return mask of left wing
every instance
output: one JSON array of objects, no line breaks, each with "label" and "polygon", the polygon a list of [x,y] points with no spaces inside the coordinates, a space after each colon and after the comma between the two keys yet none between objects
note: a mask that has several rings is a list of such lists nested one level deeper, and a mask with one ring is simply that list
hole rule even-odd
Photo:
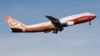
[{"label": "left wing", "polygon": [[62,25],[59,20],[51,16],[46,16],[51,22],[55,27],[55,31],[54,29],[53,33],[58,33],[58,31],[62,31],[63,29]]}]

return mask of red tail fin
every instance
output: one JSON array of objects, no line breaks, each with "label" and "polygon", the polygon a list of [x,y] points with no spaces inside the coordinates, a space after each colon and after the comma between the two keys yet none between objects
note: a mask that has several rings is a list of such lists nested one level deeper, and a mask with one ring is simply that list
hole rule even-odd
[{"label": "red tail fin", "polygon": [[26,28],[26,25],[23,24],[12,18],[8,16],[7,17],[6,15],[5,20],[9,25],[11,28],[15,28],[22,29]]}]

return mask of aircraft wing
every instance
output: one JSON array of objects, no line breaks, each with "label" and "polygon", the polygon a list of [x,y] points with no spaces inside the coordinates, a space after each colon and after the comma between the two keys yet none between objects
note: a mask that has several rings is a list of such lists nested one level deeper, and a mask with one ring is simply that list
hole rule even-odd
[{"label": "aircraft wing", "polygon": [[58,33],[58,31],[62,31],[63,29],[62,25],[59,20],[51,16],[46,16],[51,22],[55,27],[55,31],[54,29],[53,33]]},{"label": "aircraft wing", "polygon": [[51,21],[56,21],[59,20],[51,16],[45,16]]}]

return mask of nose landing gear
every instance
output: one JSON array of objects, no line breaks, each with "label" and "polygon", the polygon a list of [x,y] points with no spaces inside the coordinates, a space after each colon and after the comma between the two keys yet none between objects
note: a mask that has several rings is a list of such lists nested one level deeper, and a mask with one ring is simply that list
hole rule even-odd
[{"label": "nose landing gear", "polygon": [[91,21],[89,21],[89,25],[91,25]]}]

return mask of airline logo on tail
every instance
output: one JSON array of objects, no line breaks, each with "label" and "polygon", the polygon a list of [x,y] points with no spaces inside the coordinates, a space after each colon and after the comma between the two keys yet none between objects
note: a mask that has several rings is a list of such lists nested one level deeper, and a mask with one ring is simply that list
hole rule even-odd
[{"label": "airline logo on tail", "polygon": [[9,25],[11,28],[16,28],[23,29],[27,26],[23,24],[10,17],[8,16],[7,15],[5,19],[6,21]]}]

